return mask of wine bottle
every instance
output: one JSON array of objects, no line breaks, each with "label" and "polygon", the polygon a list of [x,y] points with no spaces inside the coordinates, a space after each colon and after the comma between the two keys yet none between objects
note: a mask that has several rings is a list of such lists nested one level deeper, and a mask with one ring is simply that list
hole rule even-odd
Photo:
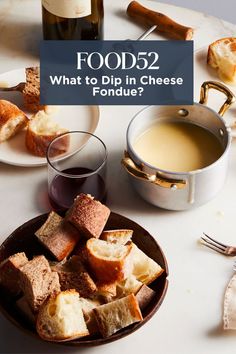
[{"label": "wine bottle", "polygon": [[103,21],[104,15],[103,4],[103,0],[42,0],[43,29],[44,39],[47,40],[99,40],[103,39]]}]

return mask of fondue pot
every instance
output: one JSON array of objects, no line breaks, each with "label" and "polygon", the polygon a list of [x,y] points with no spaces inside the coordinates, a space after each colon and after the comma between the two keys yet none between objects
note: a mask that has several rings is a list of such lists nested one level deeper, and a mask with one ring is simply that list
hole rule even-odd
[{"label": "fondue pot", "polygon": [[[231,142],[230,128],[227,127],[222,117],[235,100],[235,96],[227,87],[220,83],[212,81],[202,83],[201,89],[200,102],[192,105],[180,106],[150,106],[140,111],[132,120],[129,125],[127,132],[127,150],[122,161],[122,164],[126,170],[135,189],[140,195],[144,199],[154,205],[169,210],[185,210],[202,205],[212,199],[223,186],[226,176],[228,166],[229,154],[229,150]],[[205,129],[213,134],[218,140],[222,147],[222,153],[220,157],[210,165],[198,170],[183,172],[178,172],[163,170],[146,162],[135,152],[134,143],[139,136],[150,128],[153,124],[161,122],[177,122],[191,123]],[[208,102],[208,94],[210,89],[215,89],[225,94],[227,99],[220,109],[218,113],[204,105]]]}]

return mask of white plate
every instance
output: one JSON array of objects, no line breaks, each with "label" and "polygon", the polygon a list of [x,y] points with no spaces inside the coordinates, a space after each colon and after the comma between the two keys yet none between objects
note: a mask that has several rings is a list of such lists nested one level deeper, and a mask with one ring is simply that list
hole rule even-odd
[{"label": "white plate", "polygon": [[[208,47],[195,51],[194,70],[195,74],[194,83],[194,94],[195,102],[199,102],[200,96],[200,90],[201,86],[204,81],[217,81],[222,83],[226,86],[236,95],[236,86],[225,83],[221,81],[218,75],[216,70],[210,67],[207,63],[207,55]],[[212,90],[209,94],[209,100],[207,106],[208,106],[218,112],[221,106],[226,100],[226,96],[218,91]],[[224,117],[227,126],[231,126],[233,129],[233,136],[235,136],[235,129],[234,127],[236,119],[236,104],[233,104],[225,114]]]},{"label": "white plate", "polygon": [[[53,118],[63,127],[71,131],[79,130],[91,133],[94,133],[97,127],[99,120],[99,106],[60,106],[59,110],[55,114]],[[46,159],[32,155],[28,151],[25,146],[24,131],[23,131],[14,137],[5,142],[0,145],[0,161],[11,165],[29,167],[38,166],[42,166],[46,164]],[[0,75],[0,84],[6,82],[9,86],[13,86],[21,82],[25,81],[25,69],[20,69],[18,70],[10,71]],[[0,92],[0,99],[5,99],[15,104],[26,113],[29,118],[32,115],[24,109],[22,94],[17,92]]]}]

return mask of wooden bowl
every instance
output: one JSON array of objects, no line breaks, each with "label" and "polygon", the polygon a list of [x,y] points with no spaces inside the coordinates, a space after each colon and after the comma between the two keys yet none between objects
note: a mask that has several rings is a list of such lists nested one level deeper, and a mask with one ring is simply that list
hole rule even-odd
[{"label": "wooden bowl", "polygon": [[[132,333],[145,324],[156,312],[162,303],[167,291],[168,283],[167,277],[168,275],[168,268],[166,259],[161,249],[153,237],[143,228],[131,220],[123,216],[113,213],[112,212],[105,228],[106,229],[132,229],[134,232],[132,239],[135,244],[150,257],[160,264],[165,271],[157,280],[153,282],[150,286],[156,292],[155,296],[143,312],[143,321],[132,325],[118,332],[110,337],[105,339],[98,336],[89,337],[78,339],[73,341],[57,343],[66,346],[72,346],[76,347],[87,346],[95,346],[115,341]],[[29,259],[36,255],[45,255],[48,259],[52,259],[51,256],[38,241],[34,234],[37,229],[44,223],[47,218],[47,214],[43,214],[27,222],[15,230],[4,242],[0,247],[0,262],[12,255],[19,252],[25,252]],[[17,309],[15,305],[15,299],[12,298],[0,288],[0,310],[7,319],[24,332],[40,339],[32,325],[27,321]]]}]

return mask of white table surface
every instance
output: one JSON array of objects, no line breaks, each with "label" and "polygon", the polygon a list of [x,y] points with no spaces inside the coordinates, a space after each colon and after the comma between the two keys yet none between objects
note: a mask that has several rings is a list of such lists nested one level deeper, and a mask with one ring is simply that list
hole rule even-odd
[{"label": "white table surface", "polygon": [[[141,200],[130,187],[125,173],[121,167],[120,162],[125,145],[125,134],[128,123],[139,107],[101,107],[101,118],[97,132],[107,145],[109,152],[109,192],[108,203],[112,210],[123,214],[139,223],[156,238],[165,252],[169,265],[169,288],[163,304],[152,320],[132,335],[112,344],[96,348],[79,349],[67,348],[52,345],[35,340],[23,334],[0,315],[0,353],[91,353],[102,354],[110,353],[117,354],[140,353],[195,354],[203,353],[212,354],[232,354],[236,344],[236,332],[222,332],[222,300],[225,287],[232,274],[233,259],[228,259],[205,249],[198,244],[197,240],[203,231],[216,236],[223,241],[236,244],[236,185],[235,181],[236,169],[236,142],[233,143],[228,179],[223,189],[214,200],[198,209],[186,212],[171,212],[158,209]],[[0,164],[0,241],[4,240],[15,228],[31,218],[48,210],[47,195],[47,171],[46,167],[36,168],[21,168]],[[38,63],[38,45],[41,38],[41,15],[40,0],[0,0],[0,72]],[[209,44],[212,40],[235,33],[236,26],[224,22],[218,19],[188,10],[143,0],[143,3],[167,14],[180,21],[196,28],[195,41],[195,48],[201,48]],[[143,30],[126,19],[124,12],[129,0],[110,1],[105,0],[106,16],[106,38],[115,39],[137,38]],[[161,38],[153,34],[150,39]]]}]

